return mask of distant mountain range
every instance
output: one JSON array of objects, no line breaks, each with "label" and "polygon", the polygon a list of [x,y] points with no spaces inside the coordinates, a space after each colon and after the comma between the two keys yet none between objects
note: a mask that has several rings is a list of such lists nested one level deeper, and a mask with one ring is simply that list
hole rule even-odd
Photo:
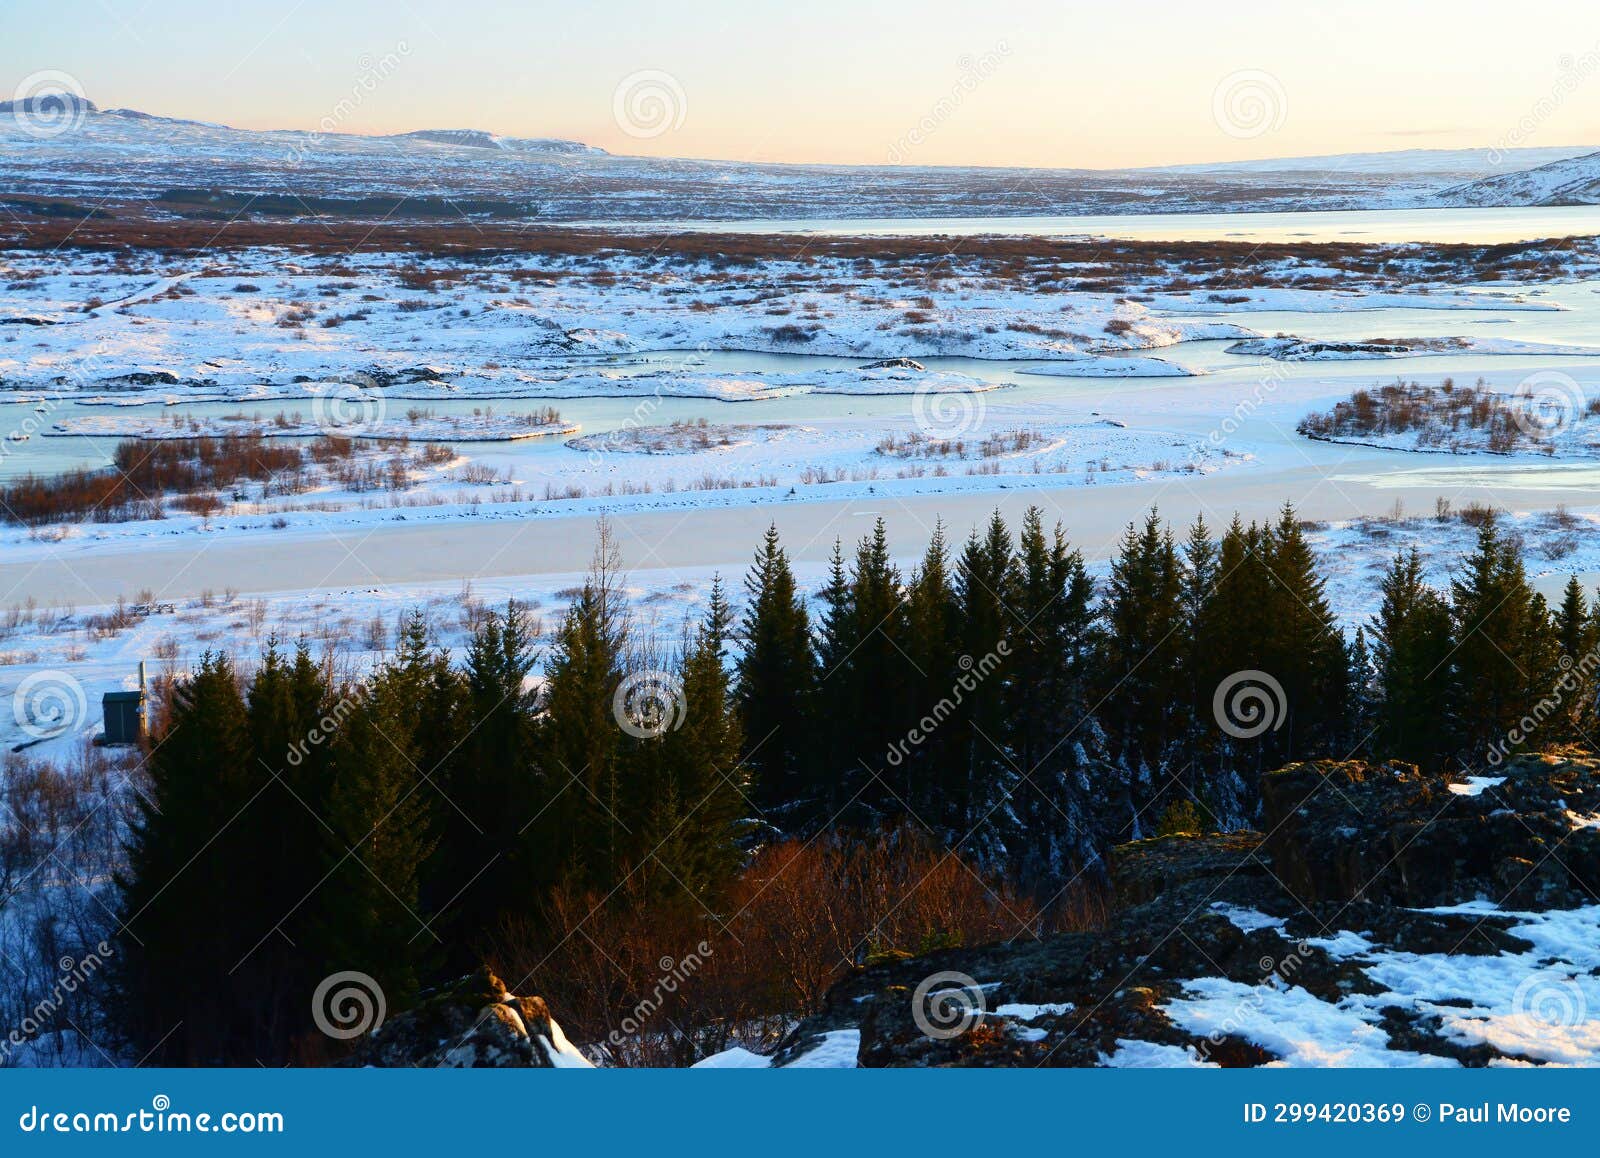
[{"label": "distant mountain range", "polygon": [[53,94],[0,103],[0,198],[14,211],[59,212],[51,203],[89,200],[108,214],[139,212],[181,216],[282,215],[300,208],[313,215],[525,218],[569,222],[991,216],[996,217],[1473,206],[1593,204],[1600,198],[1600,153],[1581,147],[1508,150],[1418,150],[1120,170],[774,164],[620,156],[571,140],[507,137],[479,129],[426,129],[384,136],[315,131],[255,131],[125,109],[102,110],[84,97]]}]

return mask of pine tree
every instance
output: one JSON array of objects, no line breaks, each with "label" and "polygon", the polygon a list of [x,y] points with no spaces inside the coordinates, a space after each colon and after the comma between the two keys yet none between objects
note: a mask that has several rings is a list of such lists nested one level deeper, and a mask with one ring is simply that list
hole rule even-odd
[{"label": "pine tree", "polygon": [[1460,761],[1471,768],[1525,747],[1529,739],[1518,723],[1550,688],[1557,642],[1544,600],[1531,591],[1518,550],[1501,537],[1492,517],[1480,526],[1477,545],[1451,592],[1456,699],[1452,716]]},{"label": "pine tree", "polygon": [[1007,645],[1006,747],[1017,784],[1006,815],[1013,829],[1003,834],[1014,870],[1028,879],[1057,883],[1080,869],[1094,786],[1088,785],[1088,770],[1103,758],[1100,730],[1091,716],[1090,689],[1094,640],[1093,585],[1079,552],[1070,548],[1060,524],[1047,536],[1037,507],[1025,512],[1010,584],[1013,622]]},{"label": "pine tree", "polygon": [[754,795],[763,812],[781,826],[814,805],[817,792],[812,728],[817,674],[805,601],[798,591],[789,561],[780,543],[775,524],[769,528],[745,582],[747,597],[736,670],[736,694],[746,749],[744,762],[754,781]]},{"label": "pine tree", "polygon": [[1369,742],[1375,728],[1374,677],[1372,657],[1364,628],[1358,626],[1350,648],[1349,659],[1349,682],[1345,694],[1347,727],[1344,735],[1338,740],[1338,746],[1351,758],[1364,758],[1371,753]]},{"label": "pine tree", "polygon": [[[331,751],[332,774],[328,809],[329,823],[344,851],[324,889],[319,894],[330,958],[338,969],[357,969],[376,978],[391,1005],[403,1008],[444,955],[443,937],[423,910],[422,880],[436,845],[430,814],[437,792],[424,778],[416,736],[415,687],[419,657],[404,646],[396,658],[379,671],[368,686],[345,686],[333,709],[340,722]],[[465,924],[454,915],[455,895],[441,900],[445,930],[463,930]],[[473,943],[482,931],[466,927],[462,942]],[[466,911],[483,911],[469,900]]]},{"label": "pine tree", "polygon": [[1112,756],[1124,769],[1121,790],[1127,794],[1128,836],[1139,836],[1144,831],[1138,818],[1148,801],[1165,786],[1171,749],[1188,728],[1183,706],[1186,683],[1182,664],[1187,649],[1183,578],[1171,532],[1163,529],[1158,513],[1152,511],[1141,528],[1129,524],[1112,566],[1101,608],[1102,631],[1100,655],[1101,710]]},{"label": "pine tree", "polygon": [[[1245,526],[1236,514],[1219,540],[1208,586],[1188,580],[1190,612],[1184,654],[1188,667],[1183,689],[1189,699],[1186,722],[1191,740],[1183,746],[1179,759],[1187,761],[1181,770],[1191,797],[1200,799],[1220,826],[1252,824],[1258,802],[1257,779],[1272,763],[1273,725],[1284,725],[1268,681],[1279,679],[1272,669],[1281,665],[1274,643],[1277,588],[1269,563],[1270,537],[1255,523]],[[1267,697],[1256,706],[1273,715],[1254,722],[1234,719],[1233,696],[1239,688],[1260,688]],[[1254,737],[1241,736],[1229,726],[1240,724],[1266,729]]]},{"label": "pine tree", "polygon": [[[907,682],[919,674],[907,656],[906,611],[901,579],[890,558],[885,523],[879,518],[872,533],[860,541],[850,570],[847,602],[836,615],[831,589],[826,621],[823,684],[825,705],[842,739],[834,798],[842,808],[849,801],[858,823],[899,813],[903,807],[884,778],[893,745],[905,735],[910,712]],[[842,635],[834,635],[836,623],[844,629]]]},{"label": "pine tree", "polygon": [[546,670],[545,721],[541,736],[545,768],[536,817],[527,834],[540,850],[550,875],[578,886],[607,888],[620,878],[628,834],[619,812],[640,802],[625,801],[621,786],[620,749],[625,735],[617,715],[619,696],[625,697],[624,680],[631,624],[624,598],[619,556],[604,524],[586,583],[562,620]]},{"label": "pine tree", "polygon": [[952,767],[953,781],[943,786],[947,822],[962,832],[991,821],[1017,785],[1018,775],[1007,751],[1007,663],[1004,652],[1009,650],[1018,622],[1011,605],[1014,556],[1010,532],[998,512],[993,513],[981,537],[975,531],[964,548],[956,570],[955,593],[959,610],[957,666],[963,674],[958,707],[942,731],[959,747]]},{"label": "pine tree", "polygon": [[533,643],[537,632],[525,609],[513,599],[503,613],[491,613],[475,633],[468,648],[462,698],[463,739],[448,765],[448,777],[434,809],[445,854],[442,871],[450,891],[440,914],[445,940],[460,966],[476,959],[475,937],[494,929],[503,918],[527,913],[540,887],[550,884],[549,846],[530,828],[544,815],[566,777],[546,767],[538,747],[536,698],[527,683],[536,658]]},{"label": "pine tree", "polygon": [[1278,742],[1267,745],[1274,763],[1303,758],[1310,754],[1335,751],[1349,729],[1346,714],[1350,677],[1349,651],[1328,603],[1318,565],[1292,505],[1285,503],[1276,526],[1265,540],[1267,567],[1272,579],[1273,600],[1270,606],[1273,629],[1267,640],[1270,656],[1265,667],[1283,686],[1287,713],[1286,727],[1266,734]]},{"label": "pine tree", "polygon": [[243,776],[257,787],[246,821],[232,832],[227,846],[239,863],[257,866],[256,871],[235,882],[235,904],[263,918],[258,944],[239,961],[231,976],[245,1005],[241,1015],[263,1028],[255,1057],[285,1058],[297,1034],[309,1032],[306,997],[322,977],[332,971],[322,934],[321,906],[333,896],[322,892],[330,868],[343,849],[328,826],[330,742],[340,727],[325,675],[302,641],[287,664],[272,639],[246,694],[246,726],[252,751]]},{"label": "pine tree", "polygon": [[889,777],[913,814],[927,824],[949,830],[944,787],[954,779],[954,767],[961,759],[952,733],[941,724],[962,670],[959,665],[959,613],[952,581],[950,557],[942,524],[936,524],[920,563],[906,585],[906,656],[913,669],[906,681],[911,724],[905,737],[886,754],[884,776]]},{"label": "pine tree", "polygon": [[726,628],[725,614],[714,598],[696,633],[688,642],[678,669],[683,701],[682,722],[657,736],[640,738],[633,748],[658,751],[636,751],[654,767],[648,790],[656,803],[651,823],[633,847],[632,862],[642,865],[668,903],[681,903],[692,896],[696,904],[691,915],[699,917],[702,909],[715,912],[724,901],[741,859],[739,842],[750,816],[748,774],[740,760],[742,738],[722,652],[722,635]]},{"label": "pine tree", "polygon": [[149,791],[139,794],[127,849],[127,869],[118,878],[121,925],[116,959],[125,1027],[137,1056],[164,1065],[218,1065],[249,1060],[259,1029],[242,1021],[231,971],[283,914],[266,914],[236,903],[236,884],[263,869],[261,865],[240,863],[235,853],[236,826],[251,823],[247,812],[261,781],[249,770],[253,760],[244,704],[233,667],[225,657],[207,654],[189,678],[173,684],[169,723],[154,745],[148,763]]},{"label": "pine tree", "polygon": [[1565,587],[1561,604],[1555,615],[1555,628],[1561,674],[1556,679],[1560,689],[1562,739],[1570,743],[1592,745],[1591,737],[1596,736],[1595,709],[1597,677],[1600,673],[1600,625],[1577,577],[1573,575]]},{"label": "pine tree", "polygon": [[815,748],[816,771],[811,779],[816,789],[816,801],[809,811],[819,818],[833,818],[849,799],[848,785],[858,778],[858,746],[855,726],[863,708],[857,674],[852,662],[859,640],[854,592],[848,577],[841,542],[836,539],[830,559],[829,579],[820,596],[823,608],[816,644],[817,665],[816,718],[825,723]]}]

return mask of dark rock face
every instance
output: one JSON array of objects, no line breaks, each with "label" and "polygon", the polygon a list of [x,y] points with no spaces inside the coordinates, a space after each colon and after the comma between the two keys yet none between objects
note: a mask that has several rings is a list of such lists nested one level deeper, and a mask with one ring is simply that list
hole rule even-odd
[{"label": "dark rock face", "polygon": [[[1179,1049],[1166,1056],[1225,1066],[1251,1066],[1274,1060],[1275,1055],[1226,1026],[1204,1034],[1185,1029],[1164,1011],[1196,979],[1217,979],[1271,994],[1295,987],[1329,1006],[1379,1000],[1375,1026],[1392,1050],[1470,1066],[1516,1055],[1446,1033],[1436,1007],[1450,1004],[1395,1001],[1366,972],[1362,953],[1334,950],[1340,936],[1388,953],[1487,957],[1530,953],[1533,945],[1507,931],[1517,918],[1485,907],[1470,912],[1426,913],[1418,908],[1486,901],[1514,910],[1571,908],[1600,902],[1600,829],[1574,823],[1600,810],[1600,760],[1544,757],[1508,761],[1502,781],[1470,796],[1451,791],[1447,781],[1399,764],[1313,763],[1293,765],[1265,778],[1264,836],[1251,832],[1151,839],[1121,846],[1110,857],[1117,909],[1105,929],[891,961],[859,970],[830,991],[826,1008],[797,1027],[773,1060],[780,1067],[802,1058],[831,1031],[858,1030],[861,1066],[1091,1066],[1103,1064],[1126,1043]],[[979,1008],[952,1032],[926,1032],[927,980],[938,973],[966,977],[977,984],[962,997]],[[1458,1005],[1470,1007],[1476,994],[1462,992]]]},{"label": "dark rock face", "polygon": [[1451,791],[1445,781],[1404,764],[1308,763],[1292,765],[1263,778],[1262,787],[1266,850],[1284,886],[1304,902],[1362,899],[1407,906],[1438,906],[1481,897],[1521,909],[1571,908],[1597,899],[1590,885],[1600,883],[1600,828],[1574,829],[1572,815],[1591,816],[1600,808],[1600,760],[1527,756],[1504,766],[1504,780],[1469,796]]},{"label": "dark rock face", "polygon": [[497,976],[485,969],[423,996],[415,1007],[393,1018],[363,1039],[350,1061],[351,1065],[382,1067],[498,1068],[513,1067],[553,1068],[561,1064],[582,1065],[569,1050],[543,999],[511,995]]}]

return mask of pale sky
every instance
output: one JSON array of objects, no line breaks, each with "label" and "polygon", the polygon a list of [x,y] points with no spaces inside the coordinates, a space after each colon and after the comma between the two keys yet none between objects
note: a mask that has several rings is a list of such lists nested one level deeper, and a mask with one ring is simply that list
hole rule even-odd
[{"label": "pale sky", "polygon": [[568,137],[623,153],[774,161],[1112,167],[1423,147],[1600,144],[1600,7],[1591,0],[1543,0],[1537,5],[1409,0],[1172,2],[1168,0],[861,0],[512,3],[508,0],[256,0],[95,0],[70,6],[33,0],[0,0],[0,100],[41,74],[66,74],[99,104],[245,126],[380,133],[422,128],[481,128],[508,135]]}]

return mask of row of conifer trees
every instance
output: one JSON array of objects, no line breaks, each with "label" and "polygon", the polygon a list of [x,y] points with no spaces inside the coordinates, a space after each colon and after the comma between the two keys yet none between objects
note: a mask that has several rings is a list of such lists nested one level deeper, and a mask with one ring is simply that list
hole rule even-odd
[{"label": "row of conifer trees", "polygon": [[[667,647],[639,624],[605,530],[589,577],[541,650],[541,626],[516,602],[481,623],[457,664],[412,614],[388,660],[360,678],[339,674],[337,659],[272,645],[249,676],[214,654],[169,690],[121,880],[120,1005],[136,1052],[170,1064],[317,1061],[329,1040],[313,1032],[309,996],[326,976],[355,969],[374,977],[393,1008],[430,981],[467,970],[506,927],[535,927],[555,890],[601,905],[623,885],[715,920],[751,848],[779,834],[837,840],[907,822],[1048,900],[1063,883],[1097,867],[1108,845],[1161,831],[1251,824],[1260,774],[1293,759],[1399,757],[1439,770],[1484,768],[1520,746],[1584,742],[1594,729],[1594,673],[1600,618],[1575,581],[1554,610],[1529,585],[1518,550],[1487,519],[1448,592],[1428,587],[1415,552],[1396,557],[1383,577],[1378,614],[1348,637],[1329,608],[1322,565],[1291,508],[1267,525],[1192,526],[1181,542],[1156,514],[1128,529],[1103,580],[1095,581],[1063,532],[1030,509],[1015,535],[999,516],[955,549],[938,529],[908,575],[896,569],[882,522],[847,555],[838,545],[821,593],[805,595],[774,528],[758,547],[738,613],[715,582],[703,615]],[[642,718],[624,698],[642,676],[666,689]]]}]

